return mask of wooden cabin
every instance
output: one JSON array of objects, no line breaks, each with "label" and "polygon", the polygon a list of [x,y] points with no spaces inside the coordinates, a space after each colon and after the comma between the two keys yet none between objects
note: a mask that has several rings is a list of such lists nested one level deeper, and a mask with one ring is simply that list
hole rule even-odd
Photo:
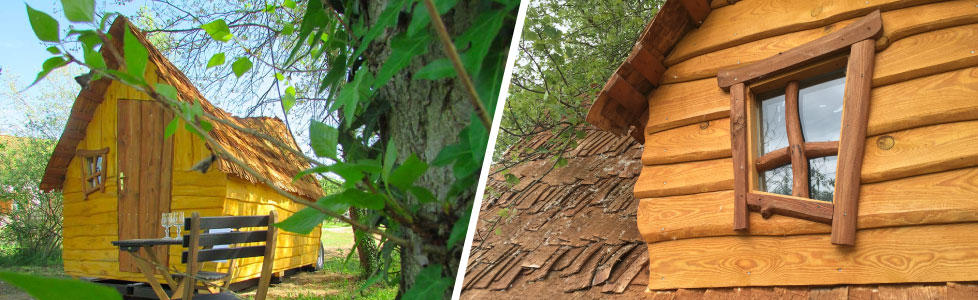
[{"label": "wooden cabin", "polygon": [[915,298],[909,295],[975,296],[976,286],[961,281],[978,281],[978,140],[978,1],[922,1],[668,0],[644,30],[627,59],[612,75],[588,113],[587,122],[617,134],[629,134],[644,145],[641,173],[634,186],[634,197],[639,199],[637,225],[649,249],[649,290],[701,296],[705,293],[759,297],[757,293],[835,293],[846,297]]},{"label": "wooden cabin", "polygon": [[[63,251],[64,269],[67,274],[76,277],[141,282],[145,280],[134,264],[132,257],[109,243],[114,240],[162,237],[161,213],[168,212],[198,212],[203,216],[265,215],[274,209],[283,220],[303,207],[283,196],[230,162],[219,159],[204,173],[190,169],[213,154],[202,139],[182,128],[169,138],[164,136],[164,129],[173,117],[159,103],[119,82],[101,79],[87,83],[76,98],[66,127],[48,164],[40,186],[43,190],[61,189],[64,194]],[[217,122],[213,122],[213,129],[208,133],[235,157],[245,162],[263,176],[272,180],[276,187],[312,201],[320,196],[322,191],[314,180],[306,178],[294,181],[293,176],[307,167],[299,158],[267,142]],[[149,52],[149,61],[145,76],[149,84],[164,83],[177,87],[181,101],[198,101],[205,112],[246,128],[259,130],[299,149],[282,120],[265,117],[238,118],[209,103],[193,84],[148,41],[144,35],[121,16],[112,23],[109,33],[117,43],[102,47],[116,47],[121,54],[124,30],[132,30]],[[321,252],[319,228],[308,235],[281,232],[278,236],[274,267],[276,273],[316,264]],[[249,258],[235,262],[234,282],[259,277],[262,258]],[[168,266],[183,270],[180,245],[167,248],[157,247],[159,257],[169,257]],[[226,272],[227,263],[204,264],[204,270]],[[116,68],[119,64],[109,55],[105,55],[108,67]]]}]

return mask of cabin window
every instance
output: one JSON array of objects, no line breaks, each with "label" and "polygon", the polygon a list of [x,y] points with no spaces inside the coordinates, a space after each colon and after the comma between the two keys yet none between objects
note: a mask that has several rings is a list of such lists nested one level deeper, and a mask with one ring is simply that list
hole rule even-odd
[{"label": "cabin window", "polygon": [[717,72],[718,85],[730,92],[731,147],[734,178],[734,230],[749,230],[749,210],[760,211],[765,218],[775,214],[832,224],[832,244],[854,245],[859,195],[861,166],[864,149],[875,58],[875,39],[883,34],[880,11],[875,11],[843,28],[810,42],[744,66]]},{"label": "cabin window", "polygon": [[81,170],[82,185],[85,199],[92,193],[105,191],[105,182],[107,170],[107,162],[106,155],[110,149],[107,148],[96,150],[78,150],[78,156],[81,160],[82,165]]},{"label": "cabin window", "polygon": [[[755,96],[758,114],[755,119],[757,123],[757,148],[759,155],[798,155],[789,150],[796,145],[788,141],[791,135],[802,149],[808,149],[822,145],[813,142],[838,142],[841,127],[845,81],[845,69],[841,69],[798,81],[791,81],[786,87]],[[797,196],[810,199],[831,202],[835,186],[836,155],[833,151],[816,153],[812,151],[805,151],[807,163],[799,164],[807,170],[794,170],[791,160],[785,165],[770,165],[758,170],[758,180],[759,190],[776,194]],[[797,191],[793,187],[804,187]],[[796,129],[801,132],[788,132]]]}]

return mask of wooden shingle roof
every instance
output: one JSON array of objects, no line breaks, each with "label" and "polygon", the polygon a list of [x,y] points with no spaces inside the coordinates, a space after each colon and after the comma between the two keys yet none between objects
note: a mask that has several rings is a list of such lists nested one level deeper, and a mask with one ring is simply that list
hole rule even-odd
[{"label": "wooden shingle roof", "polygon": [[[292,153],[278,148],[273,144],[218,122],[213,122],[213,128],[208,134],[212,137],[234,156],[247,164],[262,176],[271,180],[277,187],[292,193],[314,199],[322,196],[322,191],[314,179],[307,177],[293,182],[294,175],[310,166],[301,158]],[[149,52],[149,61],[157,66],[160,80],[175,87],[182,101],[197,99],[200,103],[204,112],[245,128],[251,128],[270,135],[295,148],[300,149],[291,134],[280,119],[267,117],[238,118],[211,104],[180,70],[164,57],[162,53],[151,44],[143,33],[132,25],[126,18],[120,16],[113,23],[108,33],[116,43],[102,47],[115,47],[121,54],[124,29],[129,28]],[[61,189],[63,185],[68,166],[74,155],[79,142],[85,138],[86,129],[112,80],[104,78],[90,83],[87,87],[81,90],[74,103],[68,122],[49,162],[40,186],[44,190]],[[241,168],[225,160],[220,160],[215,164],[219,170],[257,184],[259,180]],[[117,68],[119,64],[109,55],[105,55],[108,67]]]}]

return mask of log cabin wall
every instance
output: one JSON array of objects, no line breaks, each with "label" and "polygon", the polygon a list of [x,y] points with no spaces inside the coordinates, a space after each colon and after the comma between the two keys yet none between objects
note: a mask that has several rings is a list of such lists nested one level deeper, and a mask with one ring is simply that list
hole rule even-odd
[{"label": "log cabin wall", "polygon": [[[717,4],[701,26],[688,32],[663,59],[666,68],[658,86],[648,94],[649,112],[644,134],[643,169],[633,192],[640,200],[637,226],[648,244],[650,259],[650,290],[689,288],[978,281],[978,240],[973,233],[978,229],[978,128],[978,1],[798,1],[746,0],[729,5]],[[882,10],[883,34],[877,41],[865,153],[863,158],[856,244],[850,247],[831,245],[829,225],[776,215],[766,220],[757,212],[750,213],[750,232],[733,232],[733,173],[730,140],[730,95],[717,86],[717,71],[756,62],[834,32],[876,9]]]}]

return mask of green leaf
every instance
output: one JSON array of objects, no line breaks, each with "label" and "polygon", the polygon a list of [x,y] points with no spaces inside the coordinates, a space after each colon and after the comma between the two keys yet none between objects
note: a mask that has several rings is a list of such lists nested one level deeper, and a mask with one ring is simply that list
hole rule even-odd
[{"label": "green leaf", "polygon": [[355,51],[354,58],[359,57],[366,49],[369,44],[387,28],[394,25],[396,20],[397,15],[398,15],[407,1],[405,0],[396,0],[388,3],[384,10],[378,18],[377,21],[364,36],[360,43],[360,47]]},{"label": "green leaf", "polygon": [[209,121],[201,120],[199,122],[200,124],[198,125],[202,128],[201,129],[207,132],[211,131],[213,128],[213,126]]},{"label": "green leaf", "polygon": [[[412,15],[411,22],[408,27],[407,33],[410,35],[414,35],[426,28],[431,21],[431,17],[425,5],[422,1],[419,1],[417,5],[415,5]],[[445,14],[446,12],[457,4],[457,0],[434,0],[434,2],[437,12],[441,15]]]},{"label": "green leaf", "polygon": [[420,160],[415,154],[411,154],[411,156],[403,163],[396,168],[390,175],[389,183],[401,189],[406,189],[412,185],[428,168],[428,164]]},{"label": "green leaf", "polygon": [[232,69],[235,75],[239,78],[253,67],[253,63],[246,57],[239,57],[236,61],[232,63]]},{"label": "green leaf", "polygon": [[471,214],[471,209],[466,209],[462,215],[455,223],[452,228],[449,238],[446,245],[447,248],[450,249],[460,241],[464,240],[467,232]]},{"label": "green leaf", "polygon": [[557,158],[555,165],[556,168],[560,168],[566,166],[568,163],[567,159],[563,157],[558,157],[560,158]]},{"label": "green leaf", "polygon": [[415,73],[412,79],[420,79],[435,80],[458,76],[450,60],[446,58],[440,58],[430,63],[419,70]]},{"label": "green leaf", "polygon": [[295,0],[286,0],[283,2],[283,6],[288,8],[295,9],[296,7],[296,3],[293,1]]},{"label": "green leaf", "polygon": [[504,176],[506,182],[511,185],[515,185],[519,183],[520,181],[518,177],[513,174],[507,174]]},{"label": "green leaf", "polygon": [[280,73],[276,72],[275,76],[276,80],[280,81],[284,81],[285,79],[284,75]]},{"label": "green leaf", "polygon": [[61,54],[61,50],[54,46],[52,46],[45,49],[50,53],[54,55],[58,55]]},{"label": "green leaf", "polygon": [[357,72],[353,81],[347,83],[342,87],[336,101],[330,106],[330,111],[334,111],[340,108],[344,109],[343,113],[345,126],[350,126],[352,123],[360,102],[370,98],[362,96],[368,96],[369,86],[373,79],[370,72],[366,68],[362,68]]},{"label": "green leaf", "polygon": [[361,208],[381,211],[385,205],[385,199],[383,195],[364,192],[357,189],[348,189],[342,193],[345,202],[356,207]]},{"label": "green leaf", "polygon": [[209,68],[222,65],[226,62],[225,61],[226,57],[224,52],[214,54],[208,61],[206,68]]},{"label": "green leaf", "polygon": [[452,283],[454,279],[443,277],[442,272],[443,267],[439,264],[431,264],[420,271],[416,276],[414,284],[402,297],[403,300],[417,300],[442,299],[447,289]]},{"label": "green leaf", "polygon": [[68,20],[74,22],[90,22],[94,21],[95,0],[63,0],[61,1],[65,15]]},{"label": "green leaf", "polygon": [[418,202],[422,204],[434,202],[436,199],[434,194],[429,190],[425,188],[416,186],[408,187],[408,192],[414,196],[418,201]]},{"label": "green leaf", "polygon": [[89,282],[72,279],[51,278],[8,272],[0,272],[0,279],[9,284],[17,287],[36,299],[41,300],[58,300],[62,299],[93,300],[121,300],[122,296],[112,288]]},{"label": "green leaf", "polygon": [[390,78],[408,65],[413,57],[417,55],[426,54],[431,34],[422,34],[414,36],[408,36],[402,33],[391,39],[391,54],[377,73],[377,77],[374,83],[374,88],[379,89],[384,86]]},{"label": "green leaf", "polygon": [[83,48],[90,50],[94,50],[96,46],[101,44],[102,42],[100,38],[95,31],[91,30],[81,30],[83,31],[78,31],[79,35],[77,39],[83,44]]},{"label": "green leaf", "polygon": [[168,99],[174,101],[178,101],[178,93],[176,89],[172,86],[167,84],[161,83],[156,83],[155,88],[156,92]]},{"label": "green leaf", "polygon": [[38,74],[35,80],[29,87],[34,85],[42,79],[48,74],[55,69],[66,65],[67,61],[63,57],[59,56],[49,58],[42,63],[42,71],[38,73]]},{"label": "green leaf", "polygon": [[127,69],[127,73],[137,78],[142,82],[144,77],[146,67],[148,59],[148,52],[141,42],[134,35],[131,30],[125,30],[123,43],[124,57]]},{"label": "green leaf", "polygon": [[320,86],[318,91],[323,92],[327,88],[331,86],[335,86],[346,72],[346,63],[347,58],[344,54],[340,54],[333,58],[333,60],[330,64],[330,68],[323,80]]},{"label": "green leaf", "polygon": [[288,114],[296,102],[296,92],[294,87],[288,86],[284,94],[281,99],[283,107],[284,113]]},{"label": "green leaf", "polygon": [[337,148],[338,130],[314,119],[310,123],[309,135],[310,139],[310,144],[317,156],[321,157],[336,158],[337,152]]},{"label": "green leaf", "polygon": [[292,35],[294,32],[295,28],[293,24],[291,23],[286,23],[281,31],[281,34],[284,35]]},{"label": "green leaf", "polygon": [[397,157],[397,151],[395,143],[391,137],[388,142],[383,161],[382,177],[385,182],[389,182],[388,180],[395,161]]},{"label": "green leaf", "polygon": [[479,118],[472,116],[471,122],[468,126],[468,131],[469,147],[472,152],[472,159],[480,165],[481,165],[485,157],[485,151],[488,146],[488,131]]},{"label": "green leaf", "polygon": [[59,23],[53,17],[43,12],[35,10],[25,3],[29,21],[35,34],[41,41],[50,42],[60,42],[60,34]]},{"label": "green leaf", "polygon": [[222,42],[227,42],[233,37],[228,26],[224,19],[218,19],[209,23],[201,25],[201,28],[213,39]]},{"label": "green leaf", "polygon": [[458,157],[472,153],[468,147],[468,143],[464,144],[460,142],[460,143],[453,144],[442,148],[436,157],[431,163],[432,165],[439,166],[444,166],[449,164],[456,160]]},{"label": "green leaf", "polygon": [[104,61],[102,54],[96,51],[91,49],[85,48],[83,51],[83,56],[86,64],[90,67],[94,69],[103,69],[107,67]]},{"label": "green leaf", "polygon": [[165,138],[168,138],[175,134],[178,128],[179,123],[179,119],[178,117],[174,117],[168,124],[165,129]]},{"label": "green leaf", "polygon": [[274,224],[274,226],[286,231],[305,235],[308,234],[325,220],[326,215],[312,207],[305,207],[286,219],[280,222]]}]

